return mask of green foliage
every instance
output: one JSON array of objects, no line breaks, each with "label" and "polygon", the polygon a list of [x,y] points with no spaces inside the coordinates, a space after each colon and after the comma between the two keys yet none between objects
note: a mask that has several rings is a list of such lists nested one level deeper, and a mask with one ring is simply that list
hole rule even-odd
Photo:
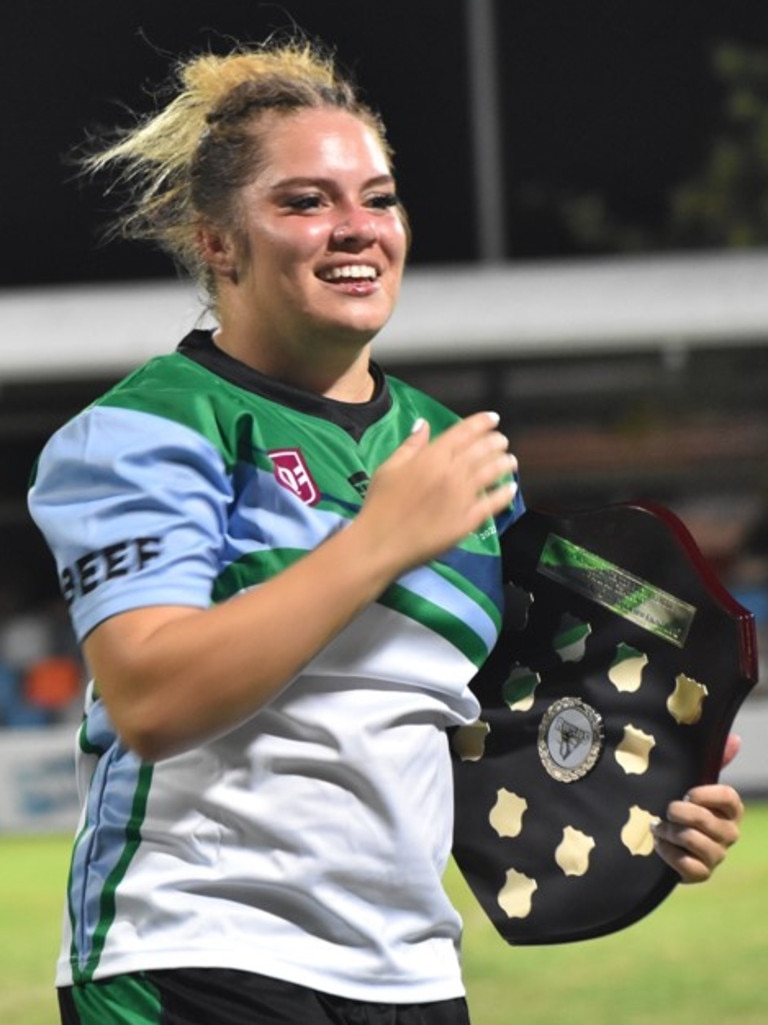
[{"label": "green foliage", "polygon": [[738,248],[768,245],[768,51],[724,42],[712,52],[712,73],[722,89],[723,102],[713,118],[713,131],[700,167],[689,179],[672,185],[665,200],[666,216],[660,226],[628,222],[615,215],[605,195],[527,186],[515,198],[518,210],[559,222],[564,237],[581,252],[625,252],[671,248]]},{"label": "green foliage", "polygon": [[714,70],[725,90],[725,101],[718,128],[712,140],[709,153],[700,172],[673,192],[671,199],[670,229],[672,240],[690,244],[735,247],[755,246],[768,242],[768,52],[726,44],[717,50],[714,57]]}]

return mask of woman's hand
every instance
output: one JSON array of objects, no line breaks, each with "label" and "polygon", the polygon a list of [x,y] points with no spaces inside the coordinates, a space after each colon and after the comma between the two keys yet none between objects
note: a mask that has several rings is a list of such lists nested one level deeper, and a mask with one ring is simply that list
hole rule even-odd
[{"label": "woman's hand", "polygon": [[[710,784],[692,788],[684,799],[671,802],[667,809],[667,818],[659,823],[654,830],[657,851],[664,861],[679,873],[684,884],[708,881],[716,867],[725,859],[728,849],[740,838],[739,824],[745,811],[740,796],[733,787],[722,784]],[[723,767],[734,758],[740,746],[739,738],[731,733],[726,744]]]},{"label": "woman's hand", "polygon": [[506,508],[514,498],[517,485],[510,478],[517,468],[517,461],[508,451],[508,439],[497,429],[499,416],[483,411],[455,424],[434,441],[430,440],[429,427],[423,420],[416,425],[413,433],[374,474],[366,501],[353,528],[368,531],[373,545],[389,554],[392,578],[412,566],[428,561],[446,550]]}]

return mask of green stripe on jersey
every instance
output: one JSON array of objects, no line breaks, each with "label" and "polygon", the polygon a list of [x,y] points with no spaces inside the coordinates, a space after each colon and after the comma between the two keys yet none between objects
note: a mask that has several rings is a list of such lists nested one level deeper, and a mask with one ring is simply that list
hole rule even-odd
[{"label": "green stripe on jersey", "polygon": [[222,602],[244,590],[264,582],[296,562],[307,553],[305,549],[281,548],[263,549],[244,556],[227,566],[215,581],[212,593],[212,599],[214,603]]},{"label": "green stripe on jersey", "polygon": [[456,589],[461,591],[485,612],[499,631],[501,627],[502,619],[501,611],[492,599],[469,579],[452,567],[439,561],[429,563],[430,568],[452,584]]},{"label": "green stripe on jersey", "polygon": [[83,720],[78,730],[77,737],[77,743],[80,750],[83,754],[100,756],[104,754],[106,749],[102,746],[94,744],[88,736],[88,719],[86,716]]},{"label": "green stripe on jersey", "polygon": [[400,584],[392,584],[378,599],[379,603],[429,627],[432,631],[451,643],[479,668],[488,657],[489,651],[483,639],[462,620],[446,609],[421,596],[415,594]]},{"label": "green stripe on jersey", "polygon": [[163,1021],[163,1010],[159,993],[155,985],[140,974],[117,976],[113,978],[72,986],[72,993],[80,1025],[160,1025]]},{"label": "green stripe on jersey", "polygon": [[120,857],[106,880],[101,894],[99,920],[93,935],[93,943],[84,966],[76,968],[74,974],[76,983],[90,981],[97,967],[104,948],[109,930],[114,921],[116,913],[116,892],[141,842],[141,826],[144,820],[154,767],[152,764],[142,764],[139,772],[130,815],[125,827],[125,844]]},{"label": "green stripe on jersey", "polygon": [[[481,666],[489,654],[487,645],[474,630],[448,609],[411,591],[402,584],[394,583],[377,599],[378,603],[400,613],[425,626],[452,644],[477,666]],[[262,583],[300,559],[307,552],[295,549],[271,549],[249,554],[226,568],[216,581],[213,591],[213,602],[224,601],[245,589]],[[500,624],[499,610],[482,592],[471,586],[463,576],[450,568],[437,563],[430,563],[430,568],[446,578],[481,605],[495,623]]]}]

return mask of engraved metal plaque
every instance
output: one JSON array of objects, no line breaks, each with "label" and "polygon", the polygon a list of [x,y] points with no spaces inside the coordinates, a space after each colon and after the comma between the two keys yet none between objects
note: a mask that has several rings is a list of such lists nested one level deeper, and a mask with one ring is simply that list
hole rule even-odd
[{"label": "engraved metal plaque", "polygon": [[654,585],[630,573],[593,552],[555,534],[550,534],[544,544],[537,568],[539,572],[592,600],[619,615],[680,647],[684,646],[696,611],[695,607]]}]

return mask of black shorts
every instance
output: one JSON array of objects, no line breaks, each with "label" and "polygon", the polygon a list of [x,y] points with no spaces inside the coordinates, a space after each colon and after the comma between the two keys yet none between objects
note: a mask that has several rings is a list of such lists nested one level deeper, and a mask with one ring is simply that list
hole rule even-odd
[{"label": "black shorts", "polygon": [[176,969],[142,972],[60,989],[59,998],[62,1025],[470,1025],[466,1002],[463,998],[417,1004],[391,1004],[356,1001],[319,992],[302,986],[256,974],[229,969]]}]

